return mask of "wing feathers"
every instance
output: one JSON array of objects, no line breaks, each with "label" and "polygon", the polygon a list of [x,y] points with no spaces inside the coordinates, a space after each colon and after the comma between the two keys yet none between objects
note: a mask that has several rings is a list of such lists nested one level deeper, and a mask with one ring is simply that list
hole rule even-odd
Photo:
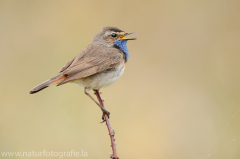
[{"label": "wing feathers", "polygon": [[58,86],[59,86],[68,82],[72,81],[86,77],[87,77],[96,73],[98,68],[99,67],[94,67],[87,69],[78,73],[73,76],[71,76],[67,78],[57,85]]},{"label": "wing feathers", "polygon": [[111,48],[94,44],[90,44],[88,47],[83,50],[80,54],[70,61],[62,68],[60,72],[63,76],[67,76],[67,78],[65,79],[60,83],[57,85],[61,85],[68,82],[82,78],[90,76],[99,72],[101,72],[111,68],[113,68],[121,62],[124,57],[124,53],[120,50],[116,48]]}]

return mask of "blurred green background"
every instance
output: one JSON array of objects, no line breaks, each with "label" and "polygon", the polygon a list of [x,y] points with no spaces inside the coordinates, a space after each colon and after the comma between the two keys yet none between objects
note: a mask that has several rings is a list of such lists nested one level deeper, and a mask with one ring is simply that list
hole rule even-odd
[{"label": "blurred green background", "polygon": [[[240,0],[209,0],[197,1],[185,0],[181,1],[175,0],[164,1],[158,0],[149,1],[105,0],[98,1],[88,0],[0,0],[0,70],[1,74],[0,93],[0,151],[72,151],[86,151],[89,159],[102,159],[109,158],[108,152],[111,152],[109,135],[105,124],[100,124],[102,114],[98,107],[84,94],[83,88],[73,84],[67,84],[60,87],[52,87],[33,95],[28,94],[31,88],[55,75],[61,67],[75,56],[91,42],[94,35],[100,31],[102,26],[115,26],[127,32],[138,32],[133,35],[137,40],[128,42],[130,57],[123,76],[116,84],[101,90],[107,108],[111,113],[110,121],[116,132],[116,141],[118,154],[121,159],[202,159],[205,153],[213,155],[207,158],[216,159],[240,159],[240,153],[240,124],[240,112],[234,116],[240,105],[240,76],[239,72],[240,48]],[[216,142],[208,149],[216,138]],[[221,133],[226,124],[226,129]]]}]

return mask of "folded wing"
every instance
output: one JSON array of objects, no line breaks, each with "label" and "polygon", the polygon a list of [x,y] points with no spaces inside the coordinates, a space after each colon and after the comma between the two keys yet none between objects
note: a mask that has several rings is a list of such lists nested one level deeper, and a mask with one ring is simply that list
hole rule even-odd
[{"label": "folded wing", "polygon": [[114,48],[107,48],[99,45],[95,47],[93,43],[86,48],[77,56],[66,64],[60,71],[59,74],[61,74],[68,77],[63,80],[57,85],[61,85],[71,81],[90,76],[99,72],[101,72],[111,68],[113,68],[119,64],[123,60],[124,56],[123,52],[118,49]]}]

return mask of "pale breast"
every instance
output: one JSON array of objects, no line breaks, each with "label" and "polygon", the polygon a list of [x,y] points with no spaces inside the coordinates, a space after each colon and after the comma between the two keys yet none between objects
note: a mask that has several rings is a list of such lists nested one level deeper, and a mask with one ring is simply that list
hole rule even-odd
[{"label": "pale breast", "polygon": [[95,89],[100,90],[98,89],[106,87],[116,82],[122,75],[124,71],[125,66],[124,61],[119,64],[119,65],[114,68],[109,69],[105,71],[92,75],[88,77],[73,81],[73,83],[74,83],[85,88],[86,87],[91,89]]}]

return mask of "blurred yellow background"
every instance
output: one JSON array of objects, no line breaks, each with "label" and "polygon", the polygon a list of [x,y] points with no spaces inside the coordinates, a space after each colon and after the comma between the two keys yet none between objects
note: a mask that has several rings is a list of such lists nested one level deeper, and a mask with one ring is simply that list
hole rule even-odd
[{"label": "blurred yellow background", "polygon": [[0,0],[0,70],[1,74],[0,93],[0,151],[76,151],[86,151],[89,159],[103,159],[108,158],[111,151],[109,135],[105,124],[100,124],[102,114],[100,110],[84,93],[83,88],[73,84],[67,84],[60,87],[51,87],[33,95],[28,94],[31,88],[55,75],[63,65],[73,58],[92,41],[94,35],[100,31],[102,26],[115,26],[127,32],[138,32],[132,36],[138,40],[128,42],[130,57],[123,76],[118,82],[107,88],[101,90],[107,108],[111,113],[110,121],[116,132],[117,153],[121,159],[202,159],[204,154],[213,154],[204,158],[219,159],[240,159],[240,153],[240,124],[240,112],[234,116],[240,105],[240,76],[239,72],[240,66],[240,1],[214,0],[194,1],[186,0],[182,1],[174,0],[165,1],[155,0],[151,1],[103,0],[99,1],[87,0]]}]

